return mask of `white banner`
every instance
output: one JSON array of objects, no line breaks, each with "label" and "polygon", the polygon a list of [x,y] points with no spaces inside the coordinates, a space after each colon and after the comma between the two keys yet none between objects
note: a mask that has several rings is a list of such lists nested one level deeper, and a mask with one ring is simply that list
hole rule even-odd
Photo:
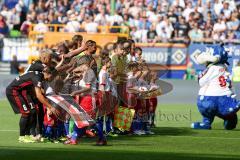
[{"label": "white banner", "polygon": [[4,38],[4,45],[2,55],[2,60],[5,61],[11,61],[13,55],[16,55],[19,61],[27,61],[30,54],[31,54],[29,46],[29,40],[26,38]]}]

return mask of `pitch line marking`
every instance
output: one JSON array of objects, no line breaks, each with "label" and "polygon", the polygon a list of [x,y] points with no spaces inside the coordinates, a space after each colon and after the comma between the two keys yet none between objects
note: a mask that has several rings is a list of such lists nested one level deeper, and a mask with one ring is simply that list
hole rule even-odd
[{"label": "pitch line marking", "polygon": [[0,132],[18,132],[20,130],[11,130],[4,129],[0,130]]},{"label": "pitch line marking", "polygon": [[230,138],[224,137],[208,137],[194,136],[167,136],[165,137],[176,138],[187,138],[185,137],[200,139],[207,139],[205,138],[210,139],[224,139],[229,140],[227,139],[232,140],[240,140],[240,138],[236,137],[231,137],[233,138],[229,137]]}]

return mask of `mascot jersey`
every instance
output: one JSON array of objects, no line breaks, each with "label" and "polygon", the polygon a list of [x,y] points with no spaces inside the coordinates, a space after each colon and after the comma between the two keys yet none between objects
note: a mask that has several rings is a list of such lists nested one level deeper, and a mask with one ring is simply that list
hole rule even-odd
[{"label": "mascot jersey", "polygon": [[230,88],[230,85],[228,81],[229,77],[229,73],[227,72],[226,67],[224,64],[216,64],[218,65],[213,65],[208,68],[205,71],[199,78],[199,83],[200,87],[199,94],[201,96],[223,96],[227,95],[227,96],[232,94],[232,92]]}]

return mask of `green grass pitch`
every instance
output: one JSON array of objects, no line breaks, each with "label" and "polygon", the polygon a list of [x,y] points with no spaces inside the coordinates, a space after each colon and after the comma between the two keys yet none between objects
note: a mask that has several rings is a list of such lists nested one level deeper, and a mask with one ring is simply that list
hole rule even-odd
[{"label": "green grass pitch", "polygon": [[36,160],[86,160],[96,160],[94,159],[103,160],[113,159],[120,160],[140,160],[144,159],[181,160],[195,159],[193,160],[203,159],[207,160],[224,159],[240,159],[240,127],[232,131],[227,131],[223,129],[223,121],[216,118],[213,125],[213,129],[210,131],[193,130],[189,128],[191,123],[191,122],[202,119],[199,114],[195,105],[169,105],[159,104],[157,112],[157,128],[153,130],[156,134],[152,136],[122,136],[114,138],[108,138],[108,146],[99,147],[94,145],[96,139],[83,138],[78,146],[66,146],[62,144],[37,143],[33,144],[26,144],[18,143],[18,124],[19,116],[14,114],[7,101],[0,101],[0,160],[14,160],[16,159],[27,160],[31,159]]}]

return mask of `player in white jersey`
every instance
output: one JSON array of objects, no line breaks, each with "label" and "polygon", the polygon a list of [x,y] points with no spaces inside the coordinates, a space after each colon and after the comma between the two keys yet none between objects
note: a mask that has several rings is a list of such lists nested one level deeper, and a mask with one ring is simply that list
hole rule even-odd
[{"label": "player in white jersey", "polygon": [[228,54],[225,50],[223,46],[217,45],[203,53],[197,57],[199,64],[207,64],[207,69],[203,73],[199,75],[199,83],[200,87],[197,105],[200,113],[203,117],[202,122],[198,122],[192,123],[192,128],[197,129],[211,129],[211,125],[216,115],[224,120],[224,128],[230,130],[235,128],[238,120],[236,112],[239,110],[239,102],[232,97],[231,84],[229,80],[229,73],[227,72],[228,58]]},{"label": "player in white jersey", "polygon": [[98,132],[98,140],[96,144],[99,145],[106,145],[107,143],[106,138],[104,134],[104,129],[106,134],[112,131],[112,120],[110,116],[108,115],[113,111],[111,108],[111,94],[110,90],[111,88],[110,79],[109,75],[108,70],[111,66],[111,59],[107,57],[103,59],[102,58],[101,64],[102,62],[102,67],[99,73],[99,77],[98,100],[99,104],[97,108],[98,108],[97,113],[96,127]]},{"label": "player in white jersey", "polygon": [[[80,90],[72,92],[71,95],[74,96],[79,95],[81,96],[79,102],[79,104],[85,112],[93,118],[95,118],[95,113],[96,105],[95,96],[97,89],[97,80],[96,76],[94,72],[90,67],[90,64],[86,63],[88,64],[82,64],[81,67],[78,67],[82,70],[77,70],[82,73],[82,78],[79,82]],[[74,128],[71,139],[70,140],[65,142],[65,144],[69,144],[73,145],[77,144],[77,139],[79,135],[83,133],[86,129],[87,128],[77,128],[74,124]]]}]

